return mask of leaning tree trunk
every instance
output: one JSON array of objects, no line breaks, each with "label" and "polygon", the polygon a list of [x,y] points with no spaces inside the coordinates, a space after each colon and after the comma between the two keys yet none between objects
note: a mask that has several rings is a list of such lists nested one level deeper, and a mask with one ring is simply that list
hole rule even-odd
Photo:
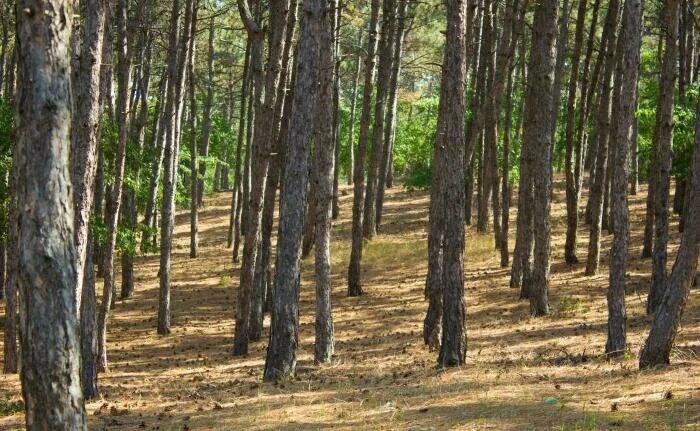
[{"label": "leaning tree trunk", "polygon": [[667,287],[655,313],[651,329],[640,354],[639,364],[641,369],[669,364],[671,351],[696,272],[700,255],[700,103],[696,111],[695,140],[692,173],[689,186],[692,190],[687,208],[688,216],[682,236],[680,245],[673,268],[667,280]]},{"label": "leaning tree trunk", "polygon": [[677,78],[678,42],[680,4],[679,0],[670,0],[664,3],[664,21],[665,47],[661,73],[655,127],[658,131],[657,160],[657,170],[654,205],[654,238],[652,258],[652,278],[647,303],[647,314],[653,314],[663,298],[666,287],[667,269],[667,248],[669,233],[669,213],[670,173],[671,169],[674,121],[673,117],[674,103],[674,90]]},{"label": "leaning tree trunk", "polygon": [[544,315],[549,313],[548,288],[549,281],[550,251],[551,163],[551,145],[554,138],[551,124],[552,114],[555,104],[554,83],[556,63],[556,55],[558,2],[554,0],[543,0],[538,3],[534,18],[531,56],[529,64],[529,76],[525,103],[523,141],[523,148],[527,147],[531,153],[533,194],[534,257],[532,275],[532,283],[529,288],[530,308],[533,315]]},{"label": "leaning tree trunk", "polygon": [[636,104],[637,85],[640,61],[640,49],[642,13],[642,0],[626,0],[623,11],[622,24],[618,45],[617,78],[616,85],[620,86],[620,96],[614,101],[611,140],[613,146],[612,170],[611,211],[614,218],[614,235],[610,258],[609,286],[607,295],[608,309],[608,330],[606,348],[606,355],[618,357],[624,355],[627,349],[626,334],[625,286],[626,278],[626,267],[629,239],[629,211],[627,199],[628,181],[628,154],[631,143]]},{"label": "leaning tree trunk", "polygon": [[294,375],[296,363],[296,349],[298,342],[298,312],[301,248],[308,183],[309,152],[312,138],[314,118],[313,112],[316,103],[318,86],[320,38],[323,22],[326,18],[326,10],[321,0],[306,0],[302,6],[305,13],[301,28],[298,45],[296,79],[288,142],[287,158],[284,173],[281,198],[278,234],[276,271],[270,340],[265,363],[264,378],[267,382]]},{"label": "leaning tree trunk", "polygon": [[352,237],[351,253],[348,271],[348,296],[359,296],[363,294],[361,275],[361,267],[363,243],[363,211],[365,204],[365,162],[369,137],[369,130],[371,115],[371,104],[373,89],[375,62],[375,55],[377,48],[377,40],[379,9],[379,0],[371,0],[369,31],[364,68],[364,79],[362,109],[360,121],[360,130],[353,175],[353,186]]},{"label": "leaning tree trunk", "polygon": [[76,302],[76,254],[74,238],[74,215],[69,167],[71,111],[70,70],[69,44],[73,20],[73,5],[67,0],[19,0],[17,4],[17,26],[19,74],[16,145],[14,159],[16,176],[18,257],[16,274],[19,293],[21,348],[21,378],[27,430],[86,429],[85,411],[80,379],[80,353]]}]

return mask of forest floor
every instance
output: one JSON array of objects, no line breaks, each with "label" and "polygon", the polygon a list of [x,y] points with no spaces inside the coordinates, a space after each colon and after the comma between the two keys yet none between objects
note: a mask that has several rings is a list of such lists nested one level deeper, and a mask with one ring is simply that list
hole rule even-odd
[{"label": "forest floor", "polygon": [[[509,269],[500,269],[498,253],[493,249],[493,237],[468,228],[465,255],[468,352],[466,366],[445,371],[436,369],[436,353],[423,346],[421,332],[426,305],[423,294],[426,260],[428,193],[389,189],[382,234],[365,245],[363,274],[365,295],[359,298],[346,298],[346,273],[350,244],[351,188],[342,189],[341,215],[333,227],[333,296],[336,354],[331,365],[313,365],[313,256],[303,262],[297,377],[274,385],[261,382],[267,340],[252,343],[247,358],[231,357],[234,308],[239,271],[225,245],[230,197],[227,193],[209,196],[200,217],[200,258],[188,258],[189,219],[187,211],[178,212],[173,266],[172,335],[156,336],[158,255],[138,257],[136,294],[131,300],[118,300],[110,318],[109,337],[110,372],[100,376],[101,399],[87,403],[91,429],[229,430],[372,429],[434,430],[451,429],[541,430],[648,429],[700,429],[700,299],[694,290],[689,301],[669,368],[639,372],[636,358],[651,323],[644,311],[651,262],[640,259],[645,189],[631,199],[633,233],[627,283],[628,340],[630,352],[624,360],[609,362],[602,356],[606,335],[607,250],[603,252],[600,275],[584,277],[584,264],[569,266],[563,263],[565,190],[557,183],[553,207],[552,275],[550,287],[551,317],[531,318],[527,303],[518,300],[518,293],[508,287]],[[0,429],[17,429],[24,424],[19,408],[20,388],[18,377],[4,375],[0,381]],[[588,230],[581,226],[578,256],[585,260]],[[670,260],[672,264],[679,239],[674,216]],[[515,207],[511,211],[511,248],[514,242]],[[609,249],[610,235],[604,237],[603,250]]]}]

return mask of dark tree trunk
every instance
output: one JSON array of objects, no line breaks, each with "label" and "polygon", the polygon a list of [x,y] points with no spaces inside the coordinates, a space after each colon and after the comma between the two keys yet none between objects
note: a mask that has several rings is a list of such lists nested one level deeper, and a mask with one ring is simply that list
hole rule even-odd
[{"label": "dark tree trunk", "polygon": [[314,117],[313,113],[317,98],[319,66],[320,35],[326,15],[324,4],[321,0],[306,0],[303,4],[304,18],[302,22],[298,45],[296,80],[289,128],[287,158],[284,172],[280,206],[276,270],[270,342],[267,352],[264,374],[265,381],[274,381],[287,376],[292,376],[295,371],[299,321],[298,311],[301,247],[309,170],[309,152],[313,131]]},{"label": "dark tree trunk", "polygon": [[[203,192],[203,182],[200,188],[200,181],[197,173],[199,168],[197,137],[197,104],[195,91],[196,89],[196,79],[194,71],[195,56],[196,50],[194,36],[191,47],[191,52],[188,59],[187,70],[187,74],[189,81],[188,86],[189,108],[190,155],[190,169],[191,173],[190,194],[190,257],[195,259],[198,255],[199,242],[198,233],[198,225],[199,219],[198,208],[202,201],[200,194]],[[209,116],[209,129],[211,128],[211,107],[207,98],[207,104],[205,107],[204,118],[205,124],[207,113]],[[204,130],[201,132],[208,135],[210,130]],[[206,136],[206,143],[208,148],[208,136]],[[214,31],[210,30],[210,39]],[[211,83],[209,80],[207,86],[211,87]],[[203,145],[205,141],[205,137],[203,135]]]},{"label": "dark tree trunk", "polygon": [[629,239],[629,211],[627,199],[628,183],[628,154],[632,137],[637,95],[637,87],[640,59],[640,49],[643,0],[626,0],[623,11],[621,32],[619,37],[616,85],[620,87],[620,97],[614,100],[611,141],[613,147],[612,170],[611,210],[615,225],[613,242],[610,257],[609,289],[607,294],[608,310],[608,330],[606,348],[606,355],[618,357],[624,355],[627,349],[626,340],[626,320],[625,297],[626,268]]},{"label": "dark tree trunk", "polygon": [[363,294],[361,274],[361,268],[363,241],[363,228],[364,216],[363,211],[365,204],[365,163],[371,115],[371,102],[372,98],[375,63],[375,55],[377,48],[377,40],[379,9],[379,0],[372,0],[367,47],[364,68],[364,77],[362,111],[360,121],[360,130],[353,174],[354,190],[352,221],[352,238],[351,255],[348,270],[348,296],[359,296]]},{"label": "dark tree trunk", "polygon": [[[254,288],[254,277],[260,237],[265,188],[267,183],[271,152],[274,146],[275,134],[275,100],[282,69],[282,56],[285,38],[285,30],[289,9],[289,0],[274,0],[270,5],[270,15],[273,20],[269,26],[273,29],[269,43],[269,58],[263,78],[263,30],[253,19],[244,0],[238,0],[239,10],[249,36],[252,40],[251,57],[253,80],[259,82],[255,90],[255,122],[254,137],[251,148],[251,187],[248,223],[246,228],[236,314],[236,321],[233,345],[233,354],[237,356],[247,354],[248,348],[251,301]],[[258,94],[264,90],[264,95]]]},{"label": "dark tree trunk", "polygon": [[512,127],[513,99],[513,82],[514,66],[511,66],[507,79],[504,124],[503,148],[502,185],[501,230],[500,249],[500,267],[507,268],[509,264],[509,233],[510,211],[511,196],[510,171],[510,162]]},{"label": "dark tree trunk", "polygon": [[80,353],[76,301],[76,254],[74,238],[74,218],[69,167],[71,111],[70,74],[70,58],[67,54],[73,21],[73,5],[65,0],[19,0],[16,5],[19,73],[22,78],[18,83],[17,130],[14,158],[16,176],[18,258],[16,272],[20,308],[21,378],[27,430],[86,429],[84,402],[80,382]]},{"label": "dark tree trunk", "polygon": [[654,206],[654,240],[652,258],[652,272],[651,283],[647,303],[647,314],[654,314],[664,295],[667,284],[667,246],[669,238],[669,206],[671,158],[674,124],[673,112],[674,108],[674,90],[678,74],[677,68],[678,56],[678,41],[680,6],[679,0],[668,0],[664,5],[663,33],[666,37],[664,45],[665,47],[659,86],[659,92],[655,127],[658,131],[657,160],[657,170]]},{"label": "dark tree trunk", "polygon": [[531,57],[529,64],[529,73],[524,112],[523,146],[530,153],[532,169],[533,199],[534,256],[532,274],[532,283],[529,287],[530,308],[533,315],[545,315],[549,313],[548,289],[549,280],[550,250],[551,163],[551,147],[554,137],[551,125],[552,113],[555,105],[554,82],[555,78],[558,4],[557,0],[542,0],[537,6],[534,19]]},{"label": "dark tree trunk", "polygon": [[465,225],[464,224],[464,168],[465,156],[464,135],[465,83],[467,61],[466,57],[467,25],[467,1],[461,0],[447,2],[447,29],[441,83],[441,91],[438,118],[438,131],[434,158],[443,169],[437,192],[443,196],[438,202],[443,206],[437,211],[442,211],[443,233],[443,266],[439,290],[442,294],[442,331],[443,335],[438,360],[438,366],[443,367],[459,366],[465,364],[467,343],[466,338],[466,314],[464,298],[464,273],[463,262]]},{"label": "dark tree trunk", "polygon": [[94,258],[94,243],[92,229],[89,228],[84,275],[84,279],[82,287],[82,295],[80,317],[81,380],[84,398],[87,400],[97,398],[99,394],[97,376],[98,341],[96,305],[96,288],[93,256]]},{"label": "dark tree trunk", "polygon": [[688,216],[686,224],[673,268],[667,280],[667,287],[655,313],[650,332],[640,353],[639,365],[641,369],[650,368],[669,364],[671,351],[691,288],[694,276],[697,272],[698,260],[700,256],[700,103],[696,111],[695,139],[692,173],[689,186],[692,190],[687,208]]},{"label": "dark tree trunk", "polygon": [[[18,241],[18,212],[17,207],[18,203],[17,192],[17,169],[13,166],[9,180],[10,198],[8,215],[7,250],[7,277],[5,285],[5,316],[3,340],[3,372],[7,374],[18,372],[17,331],[18,320],[17,313],[17,270],[19,254]],[[16,153],[16,148],[12,153]]]}]

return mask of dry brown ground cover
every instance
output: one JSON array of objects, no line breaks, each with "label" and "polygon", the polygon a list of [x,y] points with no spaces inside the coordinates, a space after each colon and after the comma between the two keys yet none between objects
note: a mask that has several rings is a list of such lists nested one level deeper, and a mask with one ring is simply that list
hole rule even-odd
[{"label": "dry brown ground cover", "polygon": [[[382,235],[366,245],[364,273],[365,297],[346,298],[346,267],[349,255],[351,196],[348,188],[343,190],[341,217],[333,231],[334,312],[337,353],[331,365],[313,365],[313,258],[304,261],[301,306],[301,333],[297,378],[275,384],[261,383],[266,341],[254,342],[247,358],[233,358],[230,353],[238,272],[225,246],[229,197],[223,193],[210,197],[200,218],[201,258],[188,258],[188,215],[184,212],[178,213],[174,256],[173,333],[163,338],[155,334],[158,256],[138,257],[136,294],[132,300],[118,301],[109,325],[110,373],[100,376],[102,398],[87,404],[91,428],[116,430],[299,429],[495,429],[499,430],[700,429],[700,302],[695,291],[690,298],[670,368],[640,373],[635,359],[650,322],[643,311],[651,263],[640,259],[645,194],[632,198],[633,233],[627,290],[630,353],[624,361],[608,362],[601,355],[605,344],[607,264],[597,277],[585,277],[583,264],[570,267],[563,263],[564,217],[564,194],[560,184],[555,190],[552,274],[550,293],[553,314],[545,318],[530,318],[527,307],[508,286],[508,269],[501,269],[491,235],[479,235],[469,228],[465,258],[468,323],[468,365],[443,372],[435,368],[436,354],[424,348],[420,336],[426,304],[422,298],[426,263],[427,193],[390,190]],[[16,429],[23,425],[23,416],[18,412],[19,382],[16,376],[0,377],[0,429]],[[583,227],[578,256],[585,256],[588,230]],[[674,218],[672,259],[678,242]],[[603,248],[608,249],[611,237],[606,235]],[[511,239],[516,211],[512,209]]]}]

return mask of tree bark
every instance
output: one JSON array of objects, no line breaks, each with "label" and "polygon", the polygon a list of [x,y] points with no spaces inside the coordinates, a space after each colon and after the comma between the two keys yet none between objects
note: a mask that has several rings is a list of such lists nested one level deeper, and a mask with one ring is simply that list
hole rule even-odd
[{"label": "tree bark", "polygon": [[550,245],[551,169],[551,145],[554,138],[551,120],[555,104],[554,99],[556,58],[558,2],[554,0],[544,0],[539,3],[535,12],[533,27],[532,50],[529,66],[529,73],[524,115],[523,148],[528,148],[532,158],[533,196],[534,257],[532,275],[532,284],[529,289],[530,307],[531,313],[537,316],[549,314],[549,304],[548,297]]},{"label": "tree bark", "polygon": [[348,149],[349,159],[347,183],[349,185],[353,185],[354,159],[355,151],[354,147],[355,125],[357,99],[357,95],[360,76],[361,64],[361,51],[363,36],[363,29],[361,26],[358,30],[357,43],[357,53],[353,75],[353,84],[351,92],[349,129],[348,136]]},{"label": "tree bark", "polygon": [[611,84],[615,63],[616,30],[617,26],[619,6],[619,0],[612,0],[609,5],[604,31],[607,35],[605,52],[604,71],[597,114],[597,125],[596,130],[597,150],[595,166],[595,177],[590,191],[589,202],[591,209],[592,222],[590,232],[586,270],[586,275],[595,275],[598,270],[600,258],[600,237],[603,220],[603,193],[607,180],[605,175],[607,168],[610,119],[611,89]]},{"label": "tree bark", "polygon": [[667,280],[667,287],[654,315],[654,319],[649,334],[641,351],[639,362],[640,370],[669,364],[671,351],[696,272],[700,255],[700,104],[697,105],[696,116],[694,152],[691,184],[692,190],[687,209],[688,213],[686,224],[673,268]]},{"label": "tree bark", "polygon": [[376,209],[377,191],[379,187],[380,172],[384,143],[385,113],[390,87],[393,52],[393,40],[395,36],[396,12],[396,0],[382,0],[382,25],[380,33],[377,71],[377,91],[374,109],[374,124],[372,134],[371,156],[369,162],[366,191],[366,198],[364,202],[364,213],[363,236],[368,239],[372,239],[376,234]]},{"label": "tree bark", "polygon": [[348,296],[359,296],[363,294],[361,274],[361,266],[363,243],[363,228],[364,216],[363,211],[365,204],[365,163],[371,114],[371,101],[372,97],[375,63],[375,55],[377,48],[377,40],[379,9],[379,0],[372,0],[365,61],[362,109],[360,121],[360,130],[353,175],[353,186],[352,239],[350,263],[348,269]]},{"label": "tree bark", "polygon": [[623,356],[627,350],[626,331],[625,289],[629,234],[628,181],[628,154],[631,143],[637,96],[637,87],[640,59],[640,49],[643,0],[626,0],[623,11],[621,32],[619,37],[616,85],[620,87],[620,96],[614,100],[611,137],[611,145],[613,145],[612,172],[611,209],[615,227],[610,259],[609,287],[607,292],[608,312],[608,326],[606,348],[606,355],[616,357]]},{"label": "tree bark", "polygon": [[438,166],[444,167],[444,174],[436,192],[443,195],[439,202],[443,206],[437,210],[442,211],[443,231],[443,266],[440,283],[444,311],[442,315],[442,331],[443,335],[438,360],[438,367],[450,367],[464,365],[466,358],[466,314],[464,298],[464,270],[463,265],[464,241],[464,170],[465,166],[464,127],[465,91],[464,84],[466,76],[467,1],[461,0],[447,1],[447,29],[441,83],[441,89],[438,118],[438,129],[434,160],[440,160]]},{"label": "tree bark", "polygon": [[199,164],[198,190],[197,195],[197,205],[201,207],[203,204],[203,200],[206,170],[206,159],[209,154],[212,120],[212,109],[214,98],[214,58],[215,52],[214,47],[215,25],[215,19],[213,15],[211,16],[209,26],[207,64],[207,81],[206,86],[207,94],[205,103],[203,108],[202,125],[201,155],[204,159]]},{"label": "tree bark", "polygon": [[[267,65],[263,83],[263,33],[259,24],[253,21],[244,0],[238,0],[239,10],[249,36],[252,38],[251,59],[254,81],[259,80],[261,86],[256,86],[255,101],[255,119],[254,136],[251,149],[251,175],[252,181],[250,197],[250,209],[248,222],[246,226],[243,256],[236,313],[236,321],[233,345],[233,354],[238,356],[247,354],[248,350],[250,313],[256,263],[260,238],[264,193],[268,177],[270,157],[276,136],[274,132],[275,99],[281,73],[286,22],[289,10],[289,0],[275,0],[270,4],[271,28],[275,29],[271,34]],[[263,90],[264,84],[264,95],[257,93]]]},{"label": "tree bark", "polygon": [[669,211],[670,175],[672,159],[671,155],[673,142],[674,124],[673,112],[674,108],[674,90],[678,75],[677,65],[678,59],[678,41],[680,6],[679,0],[670,0],[664,3],[664,21],[665,47],[659,86],[659,92],[655,127],[658,131],[657,160],[657,170],[654,206],[654,238],[652,258],[652,274],[650,288],[647,303],[647,314],[653,314],[663,298],[667,283],[667,248],[669,232]]},{"label": "tree bark", "polygon": [[[199,219],[198,208],[202,201],[200,195],[203,191],[203,182],[201,188],[198,172],[199,167],[197,137],[197,105],[195,91],[196,83],[196,79],[194,71],[195,55],[195,41],[194,37],[191,43],[191,54],[189,55],[187,67],[187,75],[189,79],[188,89],[189,103],[190,157],[190,169],[192,177],[190,187],[190,257],[195,259],[198,255],[199,240],[198,235],[198,225]],[[204,122],[209,114],[209,129],[211,126],[211,107],[208,99],[204,114]],[[210,29],[210,39],[214,31]],[[209,138],[207,135],[206,140],[207,148]],[[207,85],[211,88],[211,83],[209,80]],[[203,135],[209,131],[202,130]],[[204,135],[202,143],[206,142]],[[205,112],[208,105],[209,111]]]},{"label": "tree bark", "polygon": [[306,0],[303,4],[303,17],[298,45],[296,80],[288,141],[288,149],[281,196],[278,235],[276,270],[270,342],[267,352],[264,374],[265,381],[274,381],[287,376],[292,376],[295,372],[299,322],[298,311],[301,249],[309,170],[309,151],[313,132],[314,108],[317,100],[319,64],[320,37],[327,10],[322,0]]},{"label": "tree bark", "polygon": [[75,225],[69,168],[71,109],[69,46],[74,14],[72,3],[65,0],[19,0],[16,5],[19,73],[16,146],[14,161],[16,171],[18,256],[16,277],[19,293],[19,314],[22,363],[21,378],[27,430],[86,429],[85,411],[80,379],[80,355],[76,300],[76,274]]}]

